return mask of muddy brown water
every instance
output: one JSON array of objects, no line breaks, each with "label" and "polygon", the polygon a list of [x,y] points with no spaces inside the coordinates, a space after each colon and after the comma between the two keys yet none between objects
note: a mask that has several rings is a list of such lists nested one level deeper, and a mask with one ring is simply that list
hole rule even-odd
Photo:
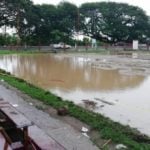
[{"label": "muddy brown water", "polygon": [[[109,117],[115,121],[118,121],[126,125],[129,125],[139,130],[143,133],[150,135],[150,119],[149,115],[150,111],[150,96],[149,92],[150,82],[150,77],[141,76],[137,75],[132,75],[132,76],[120,74],[118,70],[113,70],[94,68],[90,62],[92,58],[88,56],[89,57],[82,57],[77,56],[67,57],[64,55],[58,54],[54,55],[50,54],[37,54],[35,55],[12,55],[0,56],[0,68],[4,69],[10,72],[16,76],[24,79],[34,84],[52,92],[68,100],[74,101],[75,103],[99,113],[103,114]],[[95,103],[91,103],[92,100]]]}]

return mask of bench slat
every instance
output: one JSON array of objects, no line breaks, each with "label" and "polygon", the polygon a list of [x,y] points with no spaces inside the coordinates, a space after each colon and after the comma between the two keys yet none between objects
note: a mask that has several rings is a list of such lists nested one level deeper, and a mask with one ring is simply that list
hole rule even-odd
[{"label": "bench slat", "polygon": [[2,107],[1,110],[4,114],[6,114],[8,118],[10,118],[15,124],[17,128],[21,128],[29,126],[31,126],[33,123],[29,120],[23,115],[20,113],[15,109],[11,106],[9,107]]}]

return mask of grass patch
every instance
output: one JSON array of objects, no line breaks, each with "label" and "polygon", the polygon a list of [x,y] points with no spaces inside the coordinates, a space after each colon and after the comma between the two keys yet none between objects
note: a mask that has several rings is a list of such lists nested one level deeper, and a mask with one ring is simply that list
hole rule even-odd
[{"label": "grass patch", "polygon": [[13,54],[14,54],[18,52],[14,50],[0,50],[0,55]]},{"label": "grass patch", "polygon": [[31,51],[23,51],[9,50],[0,50],[0,55],[6,55],[19,54],[31,54],[35,52]]},{"label": "grass patch", "polygon": [[23,50],[0,50],[0,55],[6,55],[19,54],[31,54],[35,53],[33,54],[38,53],[43,53],[40,51],[36,50],[32,51],[34,50],[25,50],[27,51]]},{"label": "grass patch", "polygon": [[[37,50],[0,50],[0,55],[4,55],[15,54],[26,54],[39,53],[43,53],[42,49],[41,51]],[[84,53],[84,54],[88,53],[86,54],[91,53],[96,53],[104,55],[105,54],[109,54],[109,51],[108,50],[104,50],[96,49],[98,50],[93,49],[95,50],[91,49],[87,50],[87,51],[83,49],[79,50],[69,50],[71,49],[67,50],[63,53],[67,53],[65,52],[70,53]],[[58,53],[62,53],[64,51],[62,50],[58,50]],[[47,51],[49,53],[53,53],[53,51],[49,51],[51,50]]]},{"label": "grass patch", "polygon": [[52,106],[56,109],[68,105],[69,115],[74,117],[84,122],[90,126],[93,129],[97,130],[102,138],[105,139],[110,139],[115,143],[120,143],[125,144],[128,148],[130,150],[150,150],[150,138],[147,137],[140,134],[135,130],[126,126],[124,126],[116,122],[111,121],[110,119],[105,117],[100,114],[89,111],[81,107],[76,105],[72,102],[66,101],[49,92],[42,89],[31,84],[26,82],[25,80],[17,78],[11,75],[3,70],[0,70],[0,80],[2,79],[8,83],[12,86],[27,94],[33,98],[41,101],[48,105]]}]

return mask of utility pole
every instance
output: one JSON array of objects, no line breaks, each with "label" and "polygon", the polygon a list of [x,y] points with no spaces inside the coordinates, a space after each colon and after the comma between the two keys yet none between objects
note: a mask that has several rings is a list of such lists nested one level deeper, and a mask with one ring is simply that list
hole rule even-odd
[{"label": "utility pole", "polygon": [[77,13],[76,26],[76,33],[77,39],[75,40],[77,40],[75,44],[75,48],[76,50],[78,46],[77,43],[79,39],[79,29],[80,19],[80,15],[79,8],[77,8]]},{"label": "utility pole", "polygon": [[97,10],[98,9],[92,11],[92,28],[91,26],[93,34],[97,33],[96,32],[96,20]]},{"label": "utility pole", "polygon": [[20,9],[19,11],[20,7],[18,3],[17,9],[16,22],[17,36],[18,36],[17,39],[17,51],[20,45]]},{"label": "utility pole", "polygon": [[[4,21],[4,33],[5,45],[6,43],[6,29],[7,31],[6,22],[6,18]],[[5,11],[3,12],[7,11],[5,10],[6,8],[6,1],[4,0],[4,9]],[[4,19],[6,15],[4,12],[4,16],[5,14]]]}]

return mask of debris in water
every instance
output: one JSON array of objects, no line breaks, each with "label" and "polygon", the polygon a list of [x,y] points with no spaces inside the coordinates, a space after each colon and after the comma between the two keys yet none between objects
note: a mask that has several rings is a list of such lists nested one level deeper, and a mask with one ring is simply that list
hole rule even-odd
[{"label": "debris in water", "polygon": [[97,102],[92,101],[92,100],[91,100],[86,99],[82,100],[84,104],[84,106],[86,109],[93,110],[97,108]]},{"label": "debris in water", "polygon": [[128,121],[128,123],[132,121],[130,119],[126,120]]},{"label": "debris in water", "polygon": [[86,99],[84,100],[82,100],[85,104],[95,107],[97,104],[98,103],[90,100]]},{"label": "debris in water", "polygon": [[101,109],[102,108],[106,105],[100,105]]},{"label": "debris in water", "polygon": [[109,102],[105,100],[98,98],[94,98],[94,99],[102,102],[109,105],[114,105],[114,103],[113,102]]},{"label": "debris in water", "polygon": [[102,62],[106,62],[106,59],[103,59]]}]

